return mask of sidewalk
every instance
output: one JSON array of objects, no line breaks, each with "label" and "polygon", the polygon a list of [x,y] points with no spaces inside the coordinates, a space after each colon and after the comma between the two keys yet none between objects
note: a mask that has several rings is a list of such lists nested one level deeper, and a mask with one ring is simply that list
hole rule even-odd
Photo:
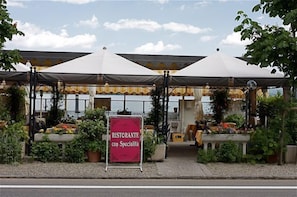
[{"label": "sidewalk", "polygon": [[168,158],[161,162],[149,162],[143,163],[143,172],[138,169],[109,168],[106,172],[105,170],[105,162],[93,163],[82,163],[78,164],[70,163],[47,163],[37,162],[12,165],[0,165],[0,178],[70,178],[79,179],[83,178],[90,179],[111,179],[115,178],[126,179],[146,179],[151,178],[162,179],[160,178],[169,179],[243,179],[297,179],[297,165],[293,164],[288,164],[280,166],[276,164],[258,164],[254,165],[250,164],[233,164],[219,163],[201,164],[196,162],[196,148],[187,143],[182,143],[180,144],[170,144],[168,152]]}]

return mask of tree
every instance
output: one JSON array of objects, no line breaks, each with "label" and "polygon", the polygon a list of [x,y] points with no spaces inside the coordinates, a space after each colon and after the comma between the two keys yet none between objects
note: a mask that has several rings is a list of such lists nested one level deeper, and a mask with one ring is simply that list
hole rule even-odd
[{"label": "tree", "polygon": [[[269,14],[270,17],[279,17],[282,21],[284,25],[288,26],[290,30],[287,30],[283,27],[276,26],[262,25],[248,17],[243,11],[238,11],[236,19],[238,21],[242,19],[241,24],[234,28],[234,32],[241,32],[241,40],[249,39],[253,42],[246,46],[246,52],[244,56],[250,64],[255,64],[261,67],[276,67],[285,74],[289,78],[294,91],[296,91],[297,73],[297,40],[296,36],[297,26],[297,0],[261,0],[259,4],[255,5],[252,11],[255,12],[262,10],[263,13]],[[275,68],[272,72],[276,72]]]},{"label": "tree", "polygon": [[155,89],[152,89],[150,95],[151,93],[152,103],[152,108],[147,119],[146,120],[146,124],[149,124],[154,126],[154,130],[159,134],[161,131],[159,127],[159,125],[162,120],[162,115],[163,117],[162,110],[162,105],[160,101],[162,92],[162,87],[158,86],[156,86]]},{"label": "tree", "polygon": [[17,23],[13,23],[13,20],[9,15],[6,4],[7,4],[6,0],[0,0],[1,4],[0,5],[0,66],[3,70],[16,69],[11,65],[20,61],[20,58],[19,51],[15,49],[16,50],[12,50],[6,51],[2,50],[4,47],[4,43],[9,40],[13,40],[12,39],[14,35],[19,35],[24,36],[24,33],[18,30],[17,27]]},{"label": "tree", "polygon": [[[266,25],[262,26],[257,22],[248,17],[243,11],[239,11],[235,20],[240,21],[242,18],[241,24],[234,28],[234,32],[241,32],[241,40],[249,39],[253,42],[246,46],[247,53],[244,55],[247,59],[248,63],[259,65],[261,67],[276,67],[286,75],[290,80],[294,96],[296,96],[297,68],[297,40],[296,36],[297,26],[297,0],[262,0],[251,10],[254,12],[262,11],[262,13],[266,13],[271,17],[279,17],[282,21],[284,25],[289,27],[289,31],[283,27]],[[282,146],[284,142],[286,113],[290,110],[288,106],[283,112],[281,117],[282,125],[280,139],[280,147],[279,164],[283,164],[283,151]]]}]

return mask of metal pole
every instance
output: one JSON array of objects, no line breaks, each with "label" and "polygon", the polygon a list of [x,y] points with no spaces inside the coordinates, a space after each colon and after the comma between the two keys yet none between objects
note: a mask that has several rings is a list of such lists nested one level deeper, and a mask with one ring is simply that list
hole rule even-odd
[{"label": "metal pole", "polygon": [[36,106],[36,93],[37,77],[36,68],[34,68],[33,79],[33,119],[32,117],[33,121],[33,133],[32,138],[34,142],[34,136],[36,125],[36,120],[35,116],[36,108],[35,110]]},{"label": "metal pole", "polygon": [[169,96],[169,92],[168,94],[169,90],[168,82],[169,78],[169,71],[166,72],[165,85],[165,94],[166,100],[165,115],[165,120],[166,136],[166,143],[167,141],[167,136],[169,135],[167,135],[169,131],[168,128],[168,108]]},{"label": "metal pole", "polygon": [[44,91],[40,90],[40,118],[42,118],[42,102],[43,92]]},{"label": "metal pole", "polygon": [[32,94],[33,78],[33,74],[32,67],[30,67],[30,80],[29,97],[29,136],[28,151],[28,155],[30,155],[32,142],[33,142],[33,128],[32,111]]}]

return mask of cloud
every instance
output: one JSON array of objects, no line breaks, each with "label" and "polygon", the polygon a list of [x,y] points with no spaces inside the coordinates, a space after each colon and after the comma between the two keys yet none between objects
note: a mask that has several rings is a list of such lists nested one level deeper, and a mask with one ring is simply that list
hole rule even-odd
[{"label": "cloud", "polygon": [[17,0],[7,0],[7,6],[14,7],[25,7],[23,3]]},{"label": "cloud", "polygon": [[96,1],[94,0],[50,0],[56,2],[61,2],[73,4],[85,4],[90,3]]},{"label": "cloud", "polygon": [[202,1],[195,2],[194,6],[195,5],[197,7],[204,7],[210,4],[211,4],[211,2],[206,0],[202,0]]},{"label": "cloud", "polygon": [[172,22],[164,24],[163,25],[151,20],[147,20],[127,19],[122,19],[115,23],[106,22],[104,25],[107,29],[110,29],[116,31],[123,29],[140,29],[151,32],[154,32],[161,29],[167,30],[175,32],[180,32],[194,34],[202,33],[207,32],[212,30],[209,28],[205,28],[201,29],[201,28],[186,24]]},{"label": "cloud", "polygon": [[217,36],[202,36],[200,39],[200,41],[205,42],[211,41],[217,38]]},{"label": "cloud", "polygon": [[73,51],[75,49],[81,50],[88,49],[92,48],[96,41],[96,36],[89,34],[84,34],[72,36],[69,36],[66,29],[62,29],[60,33],[57,34],[47,30],[43,29],[33,24],[28,23],[24,23],[18,22],[18,29],[26,34],[23,36],[15,36],[12,41],[6,42],[6,48],[11,49],[16,48],[22,50],[28,49],[31,50],[43,50],[41,49],[48,50],[69,50]]},{"label": "cloud", "polygon": [[94,15],[93,15],[91,19],[87,20],[83,20],[79,21],[78,26],[85,26],[95,29],[99,25],[97,17]]},{"label": "cloud", "polygon": [[182,11],[185,10],[186,6],[185,5],[181,5],[179,9]]},{"label": "cloud", "polygon": [[145,20],[127,19],[122,19],[115,23],[110,23],[108,22],[104,23],[104,26],[108,29],[114,30],[117,31],[123,29],[142,29],[148,31],[153,32],[161,28],[161,24],[160,26],[157,22],[149,20]]},{"label": "cloud", "polygon": [[227,45],[231,45],[242,46],[247,45],[251,43],[250,40],[246,40],[242,41],[241,38],[241,36],[239,32],[232,32],[231,34],[227,35],[227,37],[221,41],[221,44]]},{"label": "cloud", "polygon": [[186,33],[195,34],[211,31],[211,29],[210,28],[206,28],[202,29],[201,28],[186,24],[177,23],[173,22],[169,22],[171,23],[164,24],[163,26],[165,30],[170,30],[174,32],[182,32]]},{"label": "cloud", "polygon": [[169,0],[157,0],[160,4],[164,4],[169,2]]},{"label": "cloud", "polygon": [[163,42],[164,41],[159,41],[155,44],[150,42],[151,43],[147,43],[139,47],[138,47],[134,50],[136,54],[137,53],[159,53],[165,51],[170,51],[178,49],[182,48],[181,47],[180,45],[167,44],[166,46]]}]

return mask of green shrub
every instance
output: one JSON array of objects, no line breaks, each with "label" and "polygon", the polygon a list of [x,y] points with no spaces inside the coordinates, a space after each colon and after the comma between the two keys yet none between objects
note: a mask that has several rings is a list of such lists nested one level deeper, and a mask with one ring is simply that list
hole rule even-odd
[{"label": "green shrub", "polygon": [[257,128],[253,133],[251,136],[251,138],[248,149],[248,161],[251,162],[261,163],[266,162],[268,156],[276,154],[279,149],[278,138],[279,138],[279,134],[274,131],[270,129],[261,128]]},{"label": "green shrub", "polygon": [[229,116],[225,117],[224,121],[227,122],[231,122],[236,123],[236,127],[238,128],[242,127],[242,126],[244,123],[244,119],[243,115],[239,114],[230,114],[232,115],[227,115]]},{"label": "green shrub", "polygon": [[32,145],[32,156],[39,161],[46,162],[61,161],[60,156],[61,158],[61,150],[58,145],[59,144],[50,141],[47,136],[43,136],[43,141],[39,142],[34,142]]},{"label": "green shrub", "polygon": [[144,135],[143,142],[143,161],[147,161],[149,157],[150,158],[153,155],[156,149],[157,141],[156,137],[153,137],[155,136],[149,133],[145,133]]},{"label": "green shrub", "polygon": [[84,147],[79,138],[74,138],[73,140],[65,145],[65,160],[66,162],[75,163],[81,163],[85,161],[85,154]]},{"label": "green shrub", "polygon": [[217,153],[218,161],[230,163],[239,162],[241,161],[242,155],[241,151],[239,149],[238,145],[233,142],[229,141],[230,142],[226,142],[221,145]]},{"label": "green shrub", "polygon": [[22,122],[18,122],[13,124],[9,124],[0,130],[0,163],[4,163],[8,164],[11,163],[20,162],[21,160],[21,153],[22,147],[21,142],[23,142],[27,140],[27,136],[24,130],[22,124],[23,126]]},{"label": "green shrub", "polygon": [[19,139],[15,136],[2,131],[0,131],[0,163],[10,164],[11,163],[20,162],[21,160],[21,145]]},{"label": "green shrub", "polygon": [[217,161],[216,150],[212,150],[210,149],[206,151],[201,149],[199,149],[198,152],[197,161],[198,163],[202,163],[207,164],[205,163],[215,162]]}]

